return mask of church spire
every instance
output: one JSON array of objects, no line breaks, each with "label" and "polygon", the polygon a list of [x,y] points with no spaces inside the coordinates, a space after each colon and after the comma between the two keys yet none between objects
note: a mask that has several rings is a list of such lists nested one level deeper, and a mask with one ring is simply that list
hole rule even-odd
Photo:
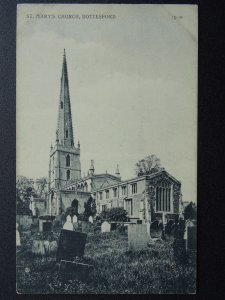
[{"label": "church spire", "polygon": [[61,83],[60,98],[58,112],[58,118],[56,136],[56,142],[61,145],[68,147],[74,146],[73,128],[72,121],[71,107],[69,91],[69,87],[68,76],[67,68],[66,53],[64,48],[63,58],[63,62],[61,79]]}]

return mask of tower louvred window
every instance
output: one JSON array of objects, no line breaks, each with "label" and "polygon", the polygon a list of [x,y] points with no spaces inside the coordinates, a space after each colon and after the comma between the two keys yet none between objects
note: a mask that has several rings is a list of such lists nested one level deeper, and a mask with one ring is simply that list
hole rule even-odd
[{"label": "tower louvred window", "polygon": [[61,109],[63,109],[63,102],[61,100]]},{"label": "tower louvred window", "polygon": [[70,170],[67,170],[67,180],[70,180]]},{"label": "tower louvred window", "polygon": [[69,153],[66,157],[66,166],[69,167],[70,165],[70,157]]}]

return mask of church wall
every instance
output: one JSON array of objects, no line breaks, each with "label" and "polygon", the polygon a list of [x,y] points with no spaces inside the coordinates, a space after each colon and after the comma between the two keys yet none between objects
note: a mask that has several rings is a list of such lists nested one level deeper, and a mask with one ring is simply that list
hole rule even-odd
[{"label": "church wall", "polygon": [[74,191],[69,192],[65,191],[61,191],[62,206],[62,210],[65,211],[66,211],[67,208],[71,206],[72,201],[75,199],[77,199],[79,203],[78,207],[78,211],[79,213],[83,213],[84,211],[84,203],[87,202],[87,201],[91,194],[89,193],[79,193],[75,195]]}]

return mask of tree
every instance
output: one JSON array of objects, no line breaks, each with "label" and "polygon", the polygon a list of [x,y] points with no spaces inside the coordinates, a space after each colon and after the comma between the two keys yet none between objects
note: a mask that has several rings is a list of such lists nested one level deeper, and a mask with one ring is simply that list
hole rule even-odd
[{"label": "tree", "polygon": [[46,197],[47,189],[47,178],[43,177],[39,179],[35,180],[24,176],[17,176],[16,183],[16,195],[17,213],[20,214],[31,214],[30,207],[29,209],[31,195],[35,198],[44,198]]},{"label": "tree", "polygon": [[32,196],[36,196],[36,193],[34,187],[34,180],[23,176],[18,176],[16,180],[16,200],[17,214],[21,214],[23,215],[28,214],[28,215],[32,214],[32,213],[29,207],[30,201],[30,197]]},{"label": "tree", "polygon": [[135,171],[138,177],[139,176],[146,175],[150,174],[155,173],[163,169],[161,166],[161,163],[159,158],[154,154],[150,155],[148,155],[148,156],[138,161],[135,166]]},{"label": "tree", "polygon": [[84,215],[86,215],[86,217],[93,216],[96,214],[96,206],[95,199],[90,196],[86,203],[84,204],[85,212],[84,210]]},{"label": "tree", "polygon": [[47,185],[47,178],[45,177],[44,177],[37,179],[35,182],[35,187],[34,187],[38,198],[46,198],[47,190],[48,186]]},{"label": "tree", "polygon": [[195,204],[191,202],[185,207],[184,212],[184,216],[185,220],[192,219],[196,219],[196,214],[197,214],[195,205],[193,205]]},{"label": "tree", "polygon": [[78,216],[78,207],[79,203],[77,199],[74,199],[72,202],[70,207],[68,207],[65,214],[65,218],[69,215],[70,215],[72,219],[74,215]]}]

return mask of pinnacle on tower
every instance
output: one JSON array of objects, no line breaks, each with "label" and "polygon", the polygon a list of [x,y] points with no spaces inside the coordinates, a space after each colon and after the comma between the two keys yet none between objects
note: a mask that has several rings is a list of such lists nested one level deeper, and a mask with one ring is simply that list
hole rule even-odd
[{"label": "pinnacle on tower", "polygon": [[73,128],[72,121],[71,107],[69,89],[68,73],[67,68],[66,53],[64,48],[63,58],[63,62],[61,79],[60,98],[58,112],[57,132],[56,135],[56,142],[63,146],[69,147],[74,146]]},{"label": "pinnacle on tower", "polygon": [[89,174],[90,176],[94,175],[94,160],[91,160],[91,164],[89,170]]},{"label": "pinnacle on tower", "polygon": [[115,174],[117,177],[120,177],[119,167],[117,163],[117,166]]}]

